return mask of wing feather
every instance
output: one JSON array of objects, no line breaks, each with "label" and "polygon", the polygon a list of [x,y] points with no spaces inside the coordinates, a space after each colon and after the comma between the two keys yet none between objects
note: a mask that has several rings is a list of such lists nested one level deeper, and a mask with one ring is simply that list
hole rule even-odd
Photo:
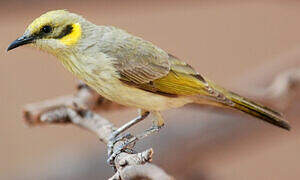
[{"label": "wing feather", "polygon": [[141,84],[148,83],[154,80],[162,77],[168,74],[170,69],[170,64],[168,58],[169,58],[168,54],[161,49],[151,43],[140,38],[132,35],[122,30],[118,29],[115,29],[105,34],[104,38],[105,40],[99,45],[102,52],[115,59],[114,63],[115,67],[121,75],[121,80],[135,83],[136,84]]},{"label": "wing feather", "polygon": [[104,35],[105,41],[98,45],[103,47],[99,48],[109,56],[114,58],[114,65],[120,75],[120,80],[128,84],[133,85],[141,89],[154,92],[175,95],[190,95],[199,93],[199,89],[204,88],[207,84],[203,77],[192,68],[191,66],[172,55],[165,52],[161,49],[151,43],[119,29],[114,28]]}]

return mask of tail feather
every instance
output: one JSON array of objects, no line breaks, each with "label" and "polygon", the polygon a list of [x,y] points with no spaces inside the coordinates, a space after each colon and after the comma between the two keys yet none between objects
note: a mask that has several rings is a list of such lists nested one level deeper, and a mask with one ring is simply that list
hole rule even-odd
[{"label": "tail feather", "polygon": [[[210,89],[215,92],[213,93],[218,95],[218,97],[224,97],[220,99],[216,98],[222,105],[229,106],[236,109],[241,111],[258,118],[276,126],[280,127],[287,130],[290,130],[291,128],[288,121],[285,121],[282,116],[282,114],[276,111],[245,98],[235,93],[231,92],[228,91],[223,88],[218,86],[212,82],[208,80],[207,79],[209,89]],[[228,104],[228,103],[224,98],[232,102],[234,103]]]},{"label": "tail feather", "polygon": [[269,108],[256,103],[249,100],[238,95],[234,93],[230,92],[227,97],[236,104],[233,107],[244,112],[251,115],[261,119],[276,126],[280,127],[287,130],[290,130],[291,128],[288,122],[284,120],[281,114]]}]

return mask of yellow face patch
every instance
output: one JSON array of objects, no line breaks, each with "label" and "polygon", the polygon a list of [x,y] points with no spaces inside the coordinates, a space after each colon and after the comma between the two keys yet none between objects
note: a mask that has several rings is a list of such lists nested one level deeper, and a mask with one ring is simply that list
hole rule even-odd
[{"label": "yellow face patch", "polygon": [[77,24],[72,24],[72,32],[60,39],[60,41],[64,44],[69,46],[72,45],[76,44],[81,37],[82,31],[81,32],[81,27],[79,23],[75,23]]}]

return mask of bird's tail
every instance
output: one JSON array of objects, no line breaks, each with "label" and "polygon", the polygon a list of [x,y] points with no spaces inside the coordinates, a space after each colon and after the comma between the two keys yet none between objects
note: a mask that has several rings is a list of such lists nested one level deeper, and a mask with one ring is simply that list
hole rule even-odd
[{"label": "bird's tail", "polygon": [[282,128],[288,130],[290,130],[290,126],[288,122],[284,120],[281,114],[269,108],[262,105],[256,103],[243,97],[231,92],[229,92],[228,98],[234,103],[233,107],[239,110],[256,117],[274,125]]},{"label": "bird's tail", "polygon": [[209,81],[207,81],[209,85],[211,92],[216,95],[213,95],[217,98],[212,98],[219,102],[220,103],[224,105],[241,111],[258,118],[274,125],[282,128],[288,130],[290,130],[290,126],[288,122],[289,121],[285,121],[280,113],[273,110],[269,108],[254,102],[235,93],[226,90]]}]

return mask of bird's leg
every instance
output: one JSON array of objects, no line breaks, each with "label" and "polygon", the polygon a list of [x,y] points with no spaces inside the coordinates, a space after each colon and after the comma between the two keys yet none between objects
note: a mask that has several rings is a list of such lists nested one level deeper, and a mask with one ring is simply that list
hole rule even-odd
[{"label": "bird's leg", "polygon": [[[129,153],[133,152],[133,150],[131,149],[127,149],[127,147],[131,144],[135,144],[137,141],[142,139],[148,136],[158,132],[164,125],[164,120],[160,112],[156,111],[152,111],[151,113],[153,114],[153,123],[152,127],[146,130],[142,133],[136,136],[133,136],[129,134],[124,135],[119,138],[118,137],[116,142],[125,138],[128,139],[123,143],[125,144],[121,145],[114,153],[111,149],[111,154],[109,154],[108,164],[113,165],[113,161],[114,159],[120,152],[125,151]],[[145,111],[149,113],[147,115],[150,113],[147,111]]]},{"label": "bird's leg", "polygon": [[140,115],[132,120],[128,122],[116,130],[114,132],[112,135],[113,137],[111,138],[114,138],[121,134],[121,133],[125,131],[134,125],[145,119],[150,113],[149,111],[141,110],[139,110],[139,113]]},{"label": "bird's leg", "polygon": [[154,114],[153,115],[153,122],[152,127],[146,130],[141,134],[140,134],[135,138],[138,140],[140,140],[146,137],[155,133],[159,132],[159,131],[164,125],[164,120],[160,112],[158,111],[154,111],[150,113]]},{"label": "bird's leg", "polygon": [[[145,119],[150,113],[149,111],[143,110],[139,110],[139,113],[140,115],[122,126],[116,130],[115,130],[111,136],[110,140],[107,145],[108,151],[108,160],[107,160],[110,165],[113,165],[113,161],[116,155],[118,154],[128,146],[128,143],[126,143],[126,146],[123,146],[116,152],[113,151],[114,145],[117,142],[124,139],[133,139],[137,138],[135,137],[130,134],[126,134],[122,136],[118,136],[122,133],[134,125]],[[135,141],[130,140],[130,141],[135,142]]]}]

